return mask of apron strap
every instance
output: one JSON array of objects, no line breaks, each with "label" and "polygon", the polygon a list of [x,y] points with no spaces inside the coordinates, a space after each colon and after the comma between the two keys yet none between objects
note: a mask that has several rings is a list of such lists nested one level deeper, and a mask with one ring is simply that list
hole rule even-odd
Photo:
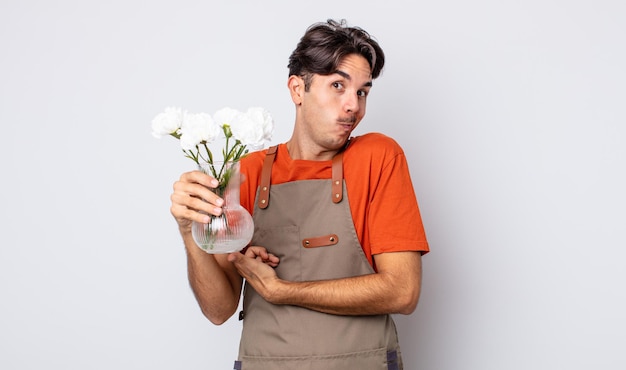
[{"label": "apron strap", "polygon": [[342,201],[343,195],[343,164],[342,160],[343,152],[340,152],[334,156],[332,160],[332,200],[334,203],[338,203]]},{"label": "apron strap", "polygon": [[[278,146],[274,146],[269,148],[266,154],[263,165],[261,175],[260,189],[257,204],[260,209],[268,208],[269,202],[271,175],[273,163],[276,157]],[[331,195],[333,203],[339,203],[343,198],[343,152],[339,152],[332,158],[332,178]]]},{"label": "apron strap", "polygon": [[272,166],[276,156],[278,146],[273,146],[268,149],[263,165],[261,176],[261,180],[258,201],[258,207],[261,209],[265,209],[269,204],[269,195],[271,174],[272,170]]}]

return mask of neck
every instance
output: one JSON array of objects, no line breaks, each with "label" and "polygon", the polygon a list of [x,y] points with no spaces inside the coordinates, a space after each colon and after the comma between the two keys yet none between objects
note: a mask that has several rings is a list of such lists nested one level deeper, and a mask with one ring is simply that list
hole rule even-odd
[{"label": "neck", "polygon": [[305,144],[299,142],[292,137],[286,144],[290,157],[294,160],[307,160],[322,161],[331,160],[339,151],[339,149],[334,149],[330,150],[321,148],[313,148]]}]

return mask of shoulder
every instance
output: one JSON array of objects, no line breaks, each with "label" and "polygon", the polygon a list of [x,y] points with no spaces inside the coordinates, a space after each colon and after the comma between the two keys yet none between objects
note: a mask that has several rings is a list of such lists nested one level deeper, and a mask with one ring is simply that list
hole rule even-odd
[{"label": "shoulder", "polygon": [[376,158],[384,161],[392,159],[400,155],[404,155],[404,152],[400,145],[392,138],[381,133],[368,133],[363,135],[354,137],[352,139],[346,150],[345,155],[350,158],[358,160],[364,160],[370,158]]},{"label": "shoulder", "polygon": [[353,137],[349,146],[357,147],[361,150],[366,150],[366,149],[382,151],[389,151],[402,152],[402,149],[398,143],[392,138],[381,133],[369,133],[359,136]]}]

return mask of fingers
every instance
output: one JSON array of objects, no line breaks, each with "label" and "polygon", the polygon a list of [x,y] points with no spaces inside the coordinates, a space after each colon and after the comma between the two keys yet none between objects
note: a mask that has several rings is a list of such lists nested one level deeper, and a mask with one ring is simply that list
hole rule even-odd
[{"label": "fingers", "polygon": [[246,258],[240,254],[242,253],[236,252],[234,252],[229,254],[227,260],[232,263],[237,264],[242,258]]},{"label": "fingers", "polygon": [[180,225],[185,226],[193,221],[204,223],[209,221],[207,214],[216,215],[220,215],[222,211],[223,200],[208,188],[217,186],[217,180],[199,171],[193,171],[182,174],[178,181],[174,182],[173,192],[170,198],[171,204],[170,211]]},{"label": "fingers", "polygon": [[[242,277],[266,300],[275,292],[274,285],[279,281],[275,270],[267,263],[258,260],[257,257],[251,257],[245,254],[238,252],[228,254],[228,261],[232,263]],[[258,249],[259,253],[262,249]]]},{"label": "fingers", "polygon": [[265,259],[269,258],[268,257],[268,253],[267,251],[264,247],[256,246],[251,246],[247,248],[245,252],[245,256],[250,257],[261,257]]},{"label": "fingers", "polygon": [[262,279],[267,276],[275,276],[274,270],[268,266],[269,264],[259,259],[261,257],[251,257],[239,252],[233,252],[228,255],[228,261],[232,263],[239,272],[241,276],[248,280],[253,279]]},{"label": "fingers", "polygon": [[218,180],[200,171],[196,170],[197,171],[193,171],[187,172],[182,174],[179,180],[180,182],[191,183],[196,183],[204,186],[208,188],[216,188],[219,184]]},{"label": "fingers", "polygon": [[265,261],[264,262],[269,265],[273,267],[279,266],[278,265],[281,260],[276,256],[270,253],[268,256],[268,259]]},{"label": "fingers", "polygon": [[250,258],[252,258],[269,265],[273,267],[279,266],[280,259],[276,256],[268,252],[266,248],[259,246],[251,246],[246,249],[244,256]]},{"label": "fingers", "polygon": [[234,252],[229,254],[227,259],[235,266],[239,273],[242,277],[249,280],[256,276],[253,269],[252,265],[256,264],[253,258],[250,258],[239,252]]}]

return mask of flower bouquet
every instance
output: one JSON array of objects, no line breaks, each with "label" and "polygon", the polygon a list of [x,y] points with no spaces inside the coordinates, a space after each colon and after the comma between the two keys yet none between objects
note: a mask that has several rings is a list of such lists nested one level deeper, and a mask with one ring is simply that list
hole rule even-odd
[{"label": "flower bouquet", "polygon": [[[221,216],[212,216],[208,224],[192,223],[192,235],[197,245],[207,253],[227,253],[243,249],[251,240],[254,227],[250,213],[239,204],[240,179],[239,170],[239,160],[247,154],[250,149],[257,150],[262,148],[266,142],[270,140],[273,132],[273,120],[269,112],[262,108],[256,107],[250,108],[245,112],[226,107],[219,110],[212,116],[205,113],[190,113],[176,107],[169,107],[154,117],[152,123],[152,135],[158,138],[169,135],[179,140],[184,155],[194,161],[200,170],[218,180],[219,185],[211,190],[225,200]],[[221,159],[215,159],[211,145],[219,136],[224,139]]]}]

